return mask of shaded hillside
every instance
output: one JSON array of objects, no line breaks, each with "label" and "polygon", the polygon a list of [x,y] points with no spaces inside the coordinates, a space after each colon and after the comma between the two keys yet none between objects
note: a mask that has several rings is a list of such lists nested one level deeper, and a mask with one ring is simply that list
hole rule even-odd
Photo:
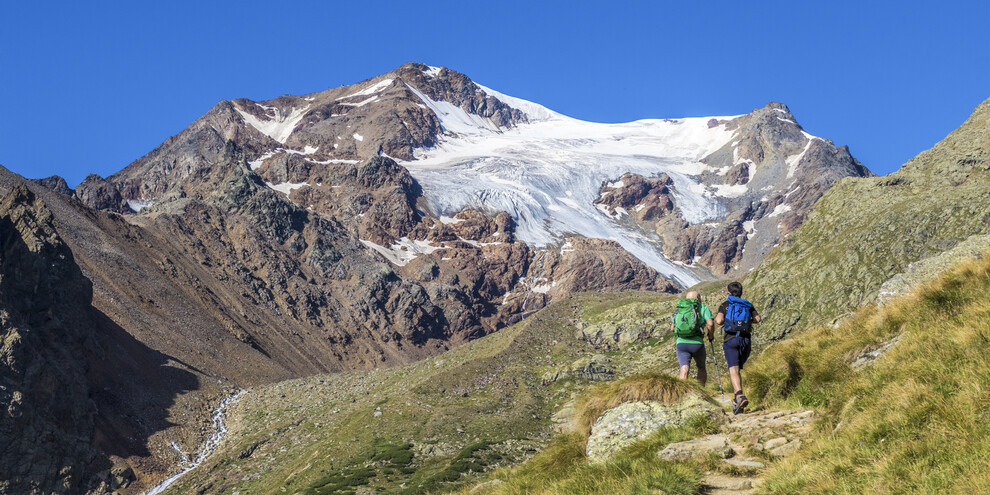
[{"label": "shaded hillside", "polygon": [[42,200],[20,183],[0,199],[0,403],[0,467],[0,491],[7,493],[102,493],[139,484],[146,473],[169,469],[149,458],[154,444],[148,440],[154,434],[174,427],[177,419],[198,430],[195,418],[179,414],[176,409],[197,407],[186,393],[197,389],[200,401],[217,389],[193,370],[141,344],[92,305],[93,289],[55,227],[53,215]]},{"label": "shaded hillside", "polygon": [[907,269],[909,264],[947,250],[972,235],[990,232],[990,103],[990,99],[977,107],[965,123],[932,148],[918,155],[896,172],[884,177],[841,180],[817,203],[802,227],[785,239],[745,281],[748,298],[759,302],[766,317],[758,332],[766,339],[776,339],[791,331],[829,322],[861,305],[875,300],[882,284]]}]

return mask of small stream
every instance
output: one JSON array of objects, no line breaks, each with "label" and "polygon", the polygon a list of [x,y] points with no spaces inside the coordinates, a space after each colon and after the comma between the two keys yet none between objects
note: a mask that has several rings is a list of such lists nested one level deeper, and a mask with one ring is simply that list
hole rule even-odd
[{"label": "small stream", "polygon": [[182,459],[182,464],[187,466],[182,471],[169,477],[147,491],[142,495],[157,495],[163,492],[177,480],[197,467],[214,451],[225,436],[228,430],[223,420],[223,414],[227,406],[239,398],[245,392],[242,390],[236,394],[225,399],[220,403],[214,411],[212,417],[214,432],[211,437],[207,440],[194,460],[190,463],[185,453],[181,450],[176,442],[171,442],[172,446],[180,455]]}]

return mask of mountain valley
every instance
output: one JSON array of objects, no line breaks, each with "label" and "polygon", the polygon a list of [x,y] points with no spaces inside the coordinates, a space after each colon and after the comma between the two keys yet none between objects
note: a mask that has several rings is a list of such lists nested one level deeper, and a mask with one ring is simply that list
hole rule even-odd
[{"label": "mountain valley", "polygon": [[[557,443],[584,411],[583,397],[646,374],[677,374],[668,322],[677,293],[694,286],[712,303],[722,297],[727,280],[741,280],[766,319],[756,337],[758,350],[775,349],[779,340],[860,317],[901,274],[892,303],[963,259],[978,258],[990,245],[990,100],[981,104],[958,130],[890,175],[877,178],[844,147],[805,132],[785,104],[773,102],[742,115],[604,124],[580,121],[482,86],[454,70],[411,63],[354,85],[264,101],[223,100],[181,132],[108,178],[91,175],[73,189],[62,178],[27,179],[0,167],[0,393],[1,493],[143,493],[184,468],[216,431],[216,405],[240,392],[224,411],[226,437],[202,463],[167,486],[166,493],[420,493],[465,490],[531,462]],[[814,402],[775,401],[766,391],[766,405],[816,408]],[[712,383],[693,392],[705,397],[718,393]]]}]

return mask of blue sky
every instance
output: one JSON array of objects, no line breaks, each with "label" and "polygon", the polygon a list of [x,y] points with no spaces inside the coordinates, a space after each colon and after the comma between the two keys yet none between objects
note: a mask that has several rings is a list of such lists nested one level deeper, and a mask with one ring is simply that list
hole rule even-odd
[{"label": "blue sky", "polygon": [[773,100],[786,103],[807,131],[851,147],[852,154],[877,173],[887,174],[955,129],[990,92],[990,2],[624,2],[451,2],[243,2],[4,2],[0,9],[0,93],[3,97],[3,117],[0,121],[0,164],[30,178],[62,174],[73,187],[89,173],[110,175],[180,131],[220,100],[244,97],[258,100],[317,91],[366,79],[411,61],[450,67],[487,86],[587,121],[616,122],[653,118],[742,114]]}]

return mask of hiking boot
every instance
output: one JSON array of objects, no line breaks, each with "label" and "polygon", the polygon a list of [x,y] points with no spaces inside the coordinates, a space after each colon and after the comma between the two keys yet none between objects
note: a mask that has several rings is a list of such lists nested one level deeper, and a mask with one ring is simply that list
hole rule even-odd
[{"label": "hiking boot", "polygon": [[741,394],[737,394],[733,400],[733,413],[736,414],[744,413],[745,409],[748,405],[748,400],[745,395]]}]

